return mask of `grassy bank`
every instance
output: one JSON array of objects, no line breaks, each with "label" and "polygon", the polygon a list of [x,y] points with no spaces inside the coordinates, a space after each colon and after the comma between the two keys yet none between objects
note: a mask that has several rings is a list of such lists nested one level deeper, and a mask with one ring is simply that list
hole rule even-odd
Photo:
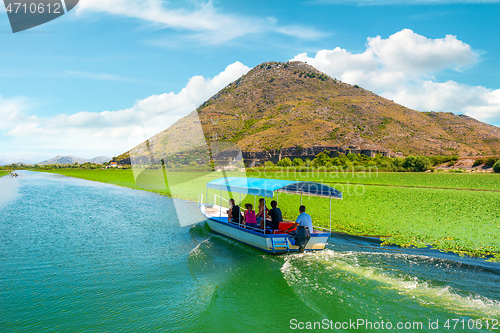
[{"label": "grassy bank", "polygon": [[9,171],[0,171],[0,177],[2,177],[10,173]]},{"label": "grassy bank", "polygon": [[[500,194],[498,186],[500,175],[490,174],[405,173],[376,173],[362,175],[354,173],[336,175],[323,173],[314,173],[290,175],[280,172],[267,172],[266,174],[247,173],[249,177],[297,179],[329,183],[344,192],[344,200],[332,200],[332,224],[333,230],[356,235],[376,236],[383,237],[387,243],[403,246],[431,246],[437,249],[477,256],[495,256],[500,261],[500,209],[498,205]],[[87,170],[59,169],[52,172],[69,176],[119,185],[137,189],[142,189],[190,200],[197,200],[198,193],[206,193],[205,186],[207,181],[222,177],[222,173],[215,173],[207,177],[195,179],[202,174],[188,173],[176,173],[170,175],[170,188],[166,190],[161,171],[151,174],[143,174],[136,184],[131,170]],[[307,207],[313,218],[315,225],[329,227],[329,200],[322,198],[312,198],[304,197],[303,202]],[[295,219],[301,197],[283,194],[279,197],[279,205],[288,219]],[[249,196],[242,200],[254,204],[255,197]],[[176,186],[175,182],[181,183],[189,180],[190,186]],[[242,176],[242,173],[230,173],[229,176]],[[235,198],[239,200],[239,195],[235,193]]]},{"label": "grassy bank", "polygon": [[104,170],[100,169],[96,169],[92,170],[88,169],[55,169],[53,170],[35,170],[39,171],[59,174],[68,176],[78,178],[112,184],[131,188],[136,189],[144,189],[138,186],[137,186],[131,169],[108,169]]},{"label": "grassy bank", "polygon": [[377,169],[368,169],[364,172],[343,171],[337,172],[327,172],[319,170],[299,172],[292,169],[283,168],[281,171],[262,171],[251,173],[252,177],[265,178],[273,178],[299,180],[308,181],[321,181],[332,184],[340,183],[347,184],[385,185],[407,187],[445,188],[454,189],[471,189],[500,191],[500,175],[492,173],[459,173],[437,172],[428,173],[414,172],[377,172]]}]

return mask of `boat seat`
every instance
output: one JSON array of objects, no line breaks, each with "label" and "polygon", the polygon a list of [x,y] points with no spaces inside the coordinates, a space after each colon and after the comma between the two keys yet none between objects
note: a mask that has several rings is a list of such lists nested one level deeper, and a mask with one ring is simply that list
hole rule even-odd
[{"label": "boat seat", "polygon": [[[282,233],[294,224],[296,223],[294,222],[280,222],[278,228],[277,233]],[[295,228],[291,230],[289,231],[293,231],[297,229]]]}]

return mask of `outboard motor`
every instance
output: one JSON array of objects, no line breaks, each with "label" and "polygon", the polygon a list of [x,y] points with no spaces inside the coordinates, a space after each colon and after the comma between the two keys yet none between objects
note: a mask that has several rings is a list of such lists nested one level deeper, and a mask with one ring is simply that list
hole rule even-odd
[{"label": "outboard motor", "polygon": [[299,253],[303,253],[307,244],[311,237],[310,234],[309,228],[302,226],[298,225],[296,229],[296,232],[294,236],[295,240],[295,245],[299,245]]}]

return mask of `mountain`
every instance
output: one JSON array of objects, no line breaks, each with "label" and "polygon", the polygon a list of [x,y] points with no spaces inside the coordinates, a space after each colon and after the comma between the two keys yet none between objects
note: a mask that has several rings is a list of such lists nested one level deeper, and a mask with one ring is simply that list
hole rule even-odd
[{"label": "mountain", "polygon": [[20,166],[23,165],[27,166],[29,165],[33,165],[32,163],[24,162],[17,162],[13,163],[5,164],[6,165],[16,165]]},{"label": "mountain", "polygon": [[[135,148],[135,155],[156,154],[167,151],[181,151],[194,145],[192,141],[187,143],[182,138],[193,131],[199,116],[204,138],[210,143],[216,136],[218,142],[237,144],[246,155],[262,152],[274,153],[287,151],[292,155],[316,146],[336,148],[340,151],[346,151],[350,148],[379,150],[408,155],[493,155],[500,152],[500,128],[479,121],[467,116],[441,112],[419,112],[403,106],[356,85],[351,85],[330,77],[304,62],[267,62],[255,67],[245,75],[230,84],[213,96],[192,113],[165,130],[150,138],[147,149],[142,145]],[[126,160],[128,152],[117,159]]]},{"label": "mountain", "polygon": [[52,164],[75,164],[73,163],[77,162],[80,164],[84,163],[89,162],[97,164],[101,164],[110,160],[110,158],[104,156],[100,156],[90,159],[86,159],[73,156],[55,156],[57,157],[37,163],[41,165]]},{"label": "mountain", "polygon": [[103,156],[98,156],[88,160],[88,161],[92,163],[98,164],[102,164],[111,160],[109,157]]}]

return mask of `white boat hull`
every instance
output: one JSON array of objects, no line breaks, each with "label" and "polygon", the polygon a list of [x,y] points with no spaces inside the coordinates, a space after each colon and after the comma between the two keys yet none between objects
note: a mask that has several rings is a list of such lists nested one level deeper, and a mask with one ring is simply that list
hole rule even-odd
[{"label": "white boat hull", "polygon": [[[236,224],[228,223],[227,213],[226,215],[227,208],[223,208],[218,206],[210,206],[202,205],[201,210],[202,214],[207,218],[207,223],[212,231],[256,248],[269,253],[274,253],[299,252],[299,247],[295,245],[295,241],[287,234],[264,234],[260,231],[247,228],[243,228]],[[312,233],[310,239],[305,248],[305,251],[315,251],[324,249],[329,235],[328,233]]]}]

